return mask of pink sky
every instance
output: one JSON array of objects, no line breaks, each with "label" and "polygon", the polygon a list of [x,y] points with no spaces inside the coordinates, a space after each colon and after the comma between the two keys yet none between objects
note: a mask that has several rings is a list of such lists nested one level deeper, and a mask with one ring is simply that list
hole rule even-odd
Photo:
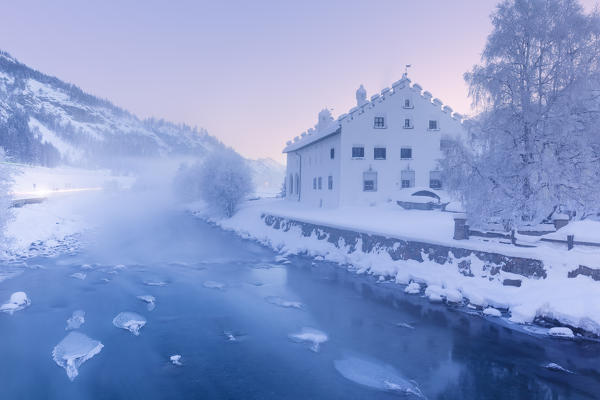
[{"label": "pink sky", "polygon": [[[73,83],[143,117],[153,116],[206,128],[209,132],[248,157],[271,157],[282,161],[281,151],[285,142],[315,124],[318,111],[327,106],[337,116],[355,105],[354,91],[362,82],[371,96],[400,78],[406,64],[413,64],[408,76],[459,112],[468,114],[471,107],[462,75],[478,61],[491,25],[489,18],[497,0],[408,0],[260,1],[159,1],[107,0],[93,4],[74,0],[42,1],[9,1],[3,5],[0,47],[31,67]],[[590,10],[596,0],[585,0],[584,5]]]}]

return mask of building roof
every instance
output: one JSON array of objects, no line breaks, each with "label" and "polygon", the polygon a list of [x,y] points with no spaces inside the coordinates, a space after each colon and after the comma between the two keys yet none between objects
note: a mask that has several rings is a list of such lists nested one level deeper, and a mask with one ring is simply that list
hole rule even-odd
[{"label": "building roof", "polygon": [[440,108],[441,112],[451,114],[452,118],[462,123],[465,121],[464,116],[453,111],[451,107],[443,104],[441,100],[433,97],[429,91],[423,91],[423,89],[419,84],[415,83],[411,85],[411,80],[404,74],[401,79],[392,84],[392,89],[386,87],[378,94],[371,96],[370,101],[366,99],[365,103],[350,109],[347,114],[342,114],[328,126],[325,128],[316,129],[312,128],[291,140],[286,143],[286,147],[282,151],[286,153],[298,150],[328,137],[341,132],[341,123],[343,120],[350,119],[361,110],[367,107],[375,107],[379,102],[383,101],[390,95],[406,87],[408,87],[429,101],[434,105]]}]

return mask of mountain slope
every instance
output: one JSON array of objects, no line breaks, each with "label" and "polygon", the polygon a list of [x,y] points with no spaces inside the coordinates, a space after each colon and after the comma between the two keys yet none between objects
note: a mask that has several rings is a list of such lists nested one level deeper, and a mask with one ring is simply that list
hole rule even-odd
[{"label": "mountain slope", "polygon": [[203,130],[153,119],[142,120],[107,101],[88,94],[75,86],[32,69],[18,61],[5,52],[0,52],[0,144],[15,161],[51,166],[63,163],[82,166],[104,166],[116,157],[163,156],[176,154],[189,155],[201,155],[224,145]]}]

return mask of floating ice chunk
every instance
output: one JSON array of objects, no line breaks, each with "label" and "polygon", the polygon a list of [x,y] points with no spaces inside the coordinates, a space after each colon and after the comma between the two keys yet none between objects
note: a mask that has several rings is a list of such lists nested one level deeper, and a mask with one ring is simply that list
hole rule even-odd
[{"label": "floating ice chunk", "polygon": [[574,334],[572,330],[570,328],[564,327],[554,327],[549,329],[548,334],[551,336],[565,338],[574,338]]},{"label": "floating ice chunk", "polygon": [[117,264],[113,266],[113,270],[122,270],[126,268],[126,266],[122,264]]},{"label": "floating ice chunk", "polygon": [[440,286],[432,285],[427,287],[425,291],[425,295],[431,302],[438,303],[443,301],[443,299],[442,295],[444,291]]},{"label": "floating ice chunk", "polygon": [[84,264],[79,267],[84,270],[90,270],[94,268],[89,264]]},{"label": "floating ice chunk", "polygon": [[552,362],[545,365],[544,364],[544,368],[557,372],[563,372],[571,374],[575,373],[563,367],[558,364]]},{"label": "floating ice chunk", "polygon": [[310,350],[318,353],[320,345],[328,340],[328,336],[323,332],[316,329],[310,328],[302,328],[302,330],[298,333],[288,335],[290,339],[297,342],[301,342],[310,343]]},{"label": "floating ice chunk", "polygon": [[398,322],[400,323],[396,323],[396,326],[409,329],[415,329],[414,326],[411,325],[407,323],[403,322]]},{"label": "floating ice chunk", "polygon": [[101,342],[94,340],[79,332],[73,331],[68,334],[60,343],[55,346],[52,353],[54,361],[61,367],[65,369],[70,380],[73,381],[79,372],[78,369],[82,364],[100,352],[103,347]]},{"label": "floating ice chunk", "polygon": [[421,287],[419,283],[413,281],[405,288],[404,292],[408,294],[419,294],[421,290]]},{"label": "floating ice chunk", "polygon": [[225,288],[225,285],[222,283],[214,281],[209,281],[211,280],[203,282],[203,285],[205,288],[222,290],[223,289]]},{"label": "floating ice chunk", "polygon": [[314,260],[317,261],[322,261],[326,259],[322,256],[318,255],[314,257]]},{"label": "floating ice chunk", "polygon": [[144,281],[144,284],[148,286],[152,286],[163,287],[168,285],[169,284],[163,281]]},{"label": "floating ice chunk", "polygon": [[131,312],[120,312],[113,320],[113,325],[119,328],[127,330],[137,336],[139,335],[139,330],[147,323],[146,318],[138,314]]},{"label": "floating ice chunk", "polygon": [[64,330],[71,330],[80,328],[84,323],[85,321],[85,312],[82,310],[75,310],[72,315],[67,321],[67,325]]},{"label": "floating ice chunk", "polygon": [[170,360],[172,364],[177,366],[181,366],[183,365],[181,361],[182,356],[178,354],[170,356]]},{"label": "floating ice chunk", "polygon": [[271,304],[282,307],[287,308],[292,308],[301,309],[303,308],[303,304],[299,302],[295,301],[286,300],[280,297],[274,296],[270,296],[265,298],[265,300]]},{"label": "floating ice chunk", "polygon": [[155,302],[156,300],[154,296],[148,295],[141,295],[136,297],[147,304],[147,308],[150,312],[151,311],[155,308]]},{"label": "floating ice chunk", "polygon": [[406,395],[413,395],[420,398],[425,398],[415,382],[411,381],[404,377],[392,366],[382,363],[356,357],[348,357],[343,359],[334,361],[334,365],[337,371],[345,378],[355,383],[375,389],[385,391],[389,391]]},{"label": "floating ice chunk", "polygon": [[77,272],[70,275],[70,276],[77,279],[81,280],[85,280],[87,274],[82,272]]},{"label": "floating ice chunk", "polygon": [[227,341],[232,342],[236,342],[245,335],[244,333],[237,331],[238,332],[234,331],[228,330],[226,331],[224,331],[223,334]]},{"label": "floating ice chunk", "polygon": [[492,307],[488,307],[483,310],[483,314],[489,316],[497,317],[501,317],[502,314],[501,313],[498,309]]},{"label": "floating ice chunk", "polygon": [[30,299],[27,296],[25,292],[14,292],[11,296],[7,303],[0,306],[0,311],[5,312],[12,315],[15,312],[23,309],[29,306],[31,303]]},{"label": "floating ice chunk", "polygon": [[275,257],[275,261],[278,262],[282,263],[286,261],[288,261],[288,259],[284,256],[279,255]]},{"label": "floating ice chunk", "polygon": [[463,297],[459,290],[453,289],[445,289],[444,291],[444,295],[448,303],[462,303],[463,299]]}]

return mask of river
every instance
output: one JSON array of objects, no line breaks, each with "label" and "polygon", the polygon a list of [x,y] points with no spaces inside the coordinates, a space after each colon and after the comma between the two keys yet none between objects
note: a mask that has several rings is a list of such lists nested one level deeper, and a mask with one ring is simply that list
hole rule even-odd
[{"label": "river", "polygon": [[[90,236],[86,247],[76,254],[27,261],[29,267],[15,277],[0,282],[0,302],[10,297],[13,292],[26,291],[32,305],[11,315],[0,312],[0,399],[388,399],[396,398],[463,399],[591,399],[600,397],[600,345],[592,342],[574,342],[531,335],[459,309],[431,303],[422,297],[404,294],[399,286],[349,272],[337,265],[300,256],[278,259],[276,253],[251,241],[243,240],[181,212],[173,211],[136,223],[113,226],[112,231]],[[79,374],[72,381],[53,358],[53,348],[67,336],[66,322],[77,309],[85,311],[85,322],[75,331],[102,343],[102,350],[78,367]],[[126,310],[143,316],[147,321],[137,336],[112,324],[115,316]],[[549,370],[543,366],[554,361],[570,372]],[[143,295],[155,297],[154,309],[138,298]],[[181,355],[177,366],[170,359],[171,355]]]}]

